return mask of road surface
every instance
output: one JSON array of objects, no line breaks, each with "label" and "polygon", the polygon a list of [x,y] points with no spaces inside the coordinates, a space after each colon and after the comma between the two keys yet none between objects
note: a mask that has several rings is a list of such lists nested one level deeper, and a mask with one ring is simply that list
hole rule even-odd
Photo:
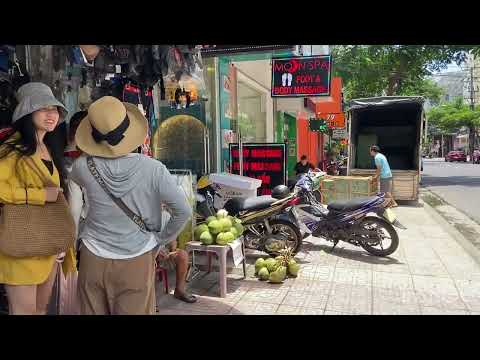
[{"label": "road surface", "polygon": [[480,164],[460,163],[456,162],[452,163],[447,163],[442,159],[424,159],[424,170],[422,174],[422,186],[437,194],[447,202],[466,214],[475,221],[480,224]]}]

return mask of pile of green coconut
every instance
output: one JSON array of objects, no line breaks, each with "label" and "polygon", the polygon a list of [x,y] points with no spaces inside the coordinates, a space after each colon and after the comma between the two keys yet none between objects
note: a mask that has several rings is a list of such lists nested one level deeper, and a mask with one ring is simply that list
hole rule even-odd
[{"label": "pile of green coconut", "polygon": [[300,266],[294,259],[293,249],[289,247],[279,251],[280,255],[275,258],[266,258],[268,259],[260,258],[255,261],[255,275],[262,281],[268,281],[272,283],[282,283],[288,276],[292,277],[296,277],[300,269]]},{"label": "pile of green coconut", "polygon": [[207,218],[205,222],[196,226],[194,230],[195,240],[200,242],[204,245],[226,245],[232,242],[243,234],[244,230],[240,219],[229,216],[226,210],[222,209],[217,212],[216,216],[211,216]]}]

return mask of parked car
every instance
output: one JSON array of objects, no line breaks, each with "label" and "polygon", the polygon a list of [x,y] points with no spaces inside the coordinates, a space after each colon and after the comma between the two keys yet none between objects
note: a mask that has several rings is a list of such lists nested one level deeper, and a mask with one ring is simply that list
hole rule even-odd
[{"label": "parked car", "polygon": [[480,164],[480,150],[475,150],[473,156],[473,162],[476,164]]},{"label": "parked car", "polygon": [[467,160],[467,156],[465,152],[456,150],[457,151],[450,151],[445,158],[445,161],[448,162],[458,161],[461,162],[466,162]]}]

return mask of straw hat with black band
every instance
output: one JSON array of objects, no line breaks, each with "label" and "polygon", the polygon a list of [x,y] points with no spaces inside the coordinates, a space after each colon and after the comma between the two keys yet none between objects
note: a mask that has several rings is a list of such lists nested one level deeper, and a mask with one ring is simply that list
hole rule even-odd
[{"label": "straw hat with black band", "polygon": [[124,156],[132,152],[144,143],[148,133],[148,121],[136,105],[119,101],[116,97],[105,96],[92,103],[88,110],[88,114],[81,122],[76,132],[75,139],[78,148],[88,155],[107,158],[116,158]]}]

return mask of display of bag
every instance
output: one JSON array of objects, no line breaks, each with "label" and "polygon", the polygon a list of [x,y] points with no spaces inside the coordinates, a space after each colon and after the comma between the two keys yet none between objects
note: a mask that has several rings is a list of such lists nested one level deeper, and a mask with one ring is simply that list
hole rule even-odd
[{"label": "display of bag", "polygon": [[[66,200],[62,192],[58,194],[57,202],[47,203],[43,206],[26,204],[20,205],[5,204],[1,205],[0,216],[0,252],[13,257],[49,256],[59,254],[66,251],[74,245],[76,237],[75,225]],[[52,186],[50,180],[43,176],[41,172],[31,158],[27,157],[26,160],[28,164],[43,180],[45,186]]]}]

